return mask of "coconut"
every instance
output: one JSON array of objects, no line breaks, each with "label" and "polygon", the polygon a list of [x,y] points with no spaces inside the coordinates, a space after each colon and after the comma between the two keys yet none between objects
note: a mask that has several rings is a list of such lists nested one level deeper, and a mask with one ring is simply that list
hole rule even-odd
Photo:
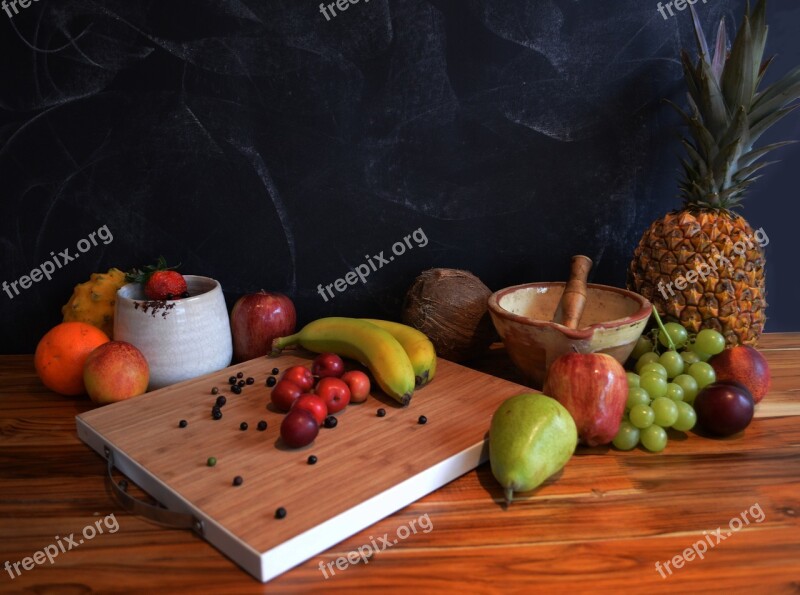
[{"label": "coconut", "polygon": [[496,336],[488,311],[488,299],[493,292],[472,273],[462,270],[437,268],[424,271],[415,281],[407,293],[403,309],[403,322],[419,330],[428,336],[434,345],[438,356],[456,362],[480,356],[490,345]]}]

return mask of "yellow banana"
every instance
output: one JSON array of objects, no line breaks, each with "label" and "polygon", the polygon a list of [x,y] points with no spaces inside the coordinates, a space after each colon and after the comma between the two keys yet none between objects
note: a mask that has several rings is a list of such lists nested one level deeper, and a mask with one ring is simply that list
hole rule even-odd
[{"label": "yellow banana", "polygon": [[410,326],[394,322],[376,319],[362,319],[389,332],[402,346],[410,359],[415,374],[416,388],[422,387],[433,379],[436,371],[437,358],[433,344],[425,334]]},{"label": "yellow banana", "polygon": [[311,322],[298,332],[290,336],[274,339],[272,347],[273,356],[287,346],[297,344],[310,351],[317,353],[330,352],[359,361],[369,368],[379,386],[384,392],[404,405],[409,404],[415,385],[415,374],[409,358],[402,346],[390,333],[368,322],[354,318],[336,317],[328,317]]}]

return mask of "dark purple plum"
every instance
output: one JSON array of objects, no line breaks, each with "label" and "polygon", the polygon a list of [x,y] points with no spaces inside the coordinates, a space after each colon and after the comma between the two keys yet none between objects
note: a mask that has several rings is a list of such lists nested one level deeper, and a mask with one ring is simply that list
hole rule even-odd
[{"label": "dark purple plum", "polygon": [[286,445],[292,448],[299,448],[307,445],[314,441],[319,431],[319,425],[313,415],[304,409],[292,409],[284,418],[281,424],[280,433],[281,437]]},{"label": "dark purple plum", "polygon": [[719,436],[729,436],[745,429],[751,422],[754,412],[754,400],[752,394],[743,386],[738,384],[716,383],[704,388],[697,396],[693,405],[697,416],[698,425],[710,433]]}]

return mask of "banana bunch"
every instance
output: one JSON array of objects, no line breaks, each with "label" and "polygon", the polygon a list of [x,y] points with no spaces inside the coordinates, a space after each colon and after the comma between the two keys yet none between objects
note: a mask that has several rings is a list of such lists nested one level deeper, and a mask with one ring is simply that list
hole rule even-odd
[{"label": "banana bunch", "polygon": [[290,336],[274,339],[271,354],[276,355],[285,347],[298,344],[307,350],[317,353],[330,352],[359,361],[369,369],[383,392],[405,405],[409,403],[415,387],[420,387],[431,381],[435,374],[437,361],[434,347],[425,334],[411,327],[402,324],[381,320],[338,317],[328,317],[311,322],[298,332]]}]

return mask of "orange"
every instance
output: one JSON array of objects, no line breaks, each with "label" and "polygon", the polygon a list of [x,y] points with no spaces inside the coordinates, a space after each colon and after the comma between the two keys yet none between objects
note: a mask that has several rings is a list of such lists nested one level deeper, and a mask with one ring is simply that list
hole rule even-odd
[{"label": "orange", "polygon": [[109,337],[99,328],[83,322],[64,322],[54,327],[43,336],[37,346],[34,358],[34,362],[37,374],[47,388],[63,395],[73,396],[86,393],[83,377],[84,363],[90,352],[100,345],[109,341]]}]

